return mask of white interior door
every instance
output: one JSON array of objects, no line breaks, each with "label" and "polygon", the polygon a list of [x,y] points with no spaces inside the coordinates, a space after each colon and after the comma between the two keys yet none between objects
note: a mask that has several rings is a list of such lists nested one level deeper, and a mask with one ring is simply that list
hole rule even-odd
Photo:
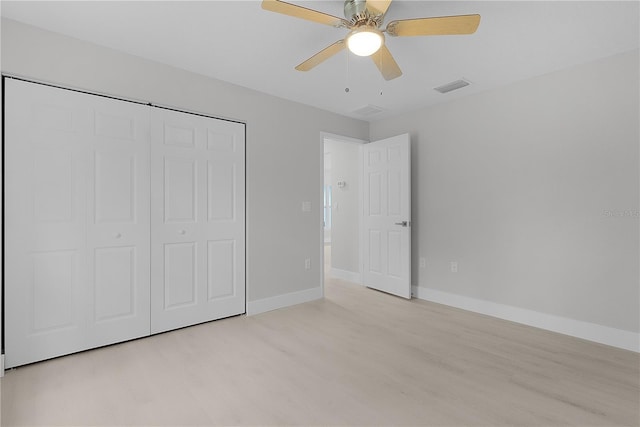
[{"label": "white interior door", "polygon": [[245,313],[245,199],[244,128],[243,124],[161,109],[153,109],[151,123],[151,178],[152,186],[151,215],[152,237],[151,243],[152,271],[151,308],[152,312],[151,331],[155,333],[238,314]]},{"label": "white interior door", "polygon": [[15,80],[7,79],[5,85],[5,283],[5,330],[6,368],[146,335],[149,330],[149,255],[148,108],[143,106]]},{"label": "white interior door", "polygon": [[410,141],[408,133],[363,145],[363,241],[363,281],[365,286],[406,298],[411,298],[411,238]]}]

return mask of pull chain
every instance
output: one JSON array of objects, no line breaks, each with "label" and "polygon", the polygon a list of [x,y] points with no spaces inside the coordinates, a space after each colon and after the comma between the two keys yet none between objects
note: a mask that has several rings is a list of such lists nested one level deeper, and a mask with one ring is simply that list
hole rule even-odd
[{"label": "pull chain", "polygon": [[[383,94],[384,80],[383,75],[384,74],[380,73],[380,96],[384,95]],[[380,68],[384,69],[384,56],[382,55],[380,55]]]},{"label": "pull chain", "polygon": [[347,93],[350,91],[349,86],[349,52],[347,49],[346,54],[346,77],[345,92]]}]

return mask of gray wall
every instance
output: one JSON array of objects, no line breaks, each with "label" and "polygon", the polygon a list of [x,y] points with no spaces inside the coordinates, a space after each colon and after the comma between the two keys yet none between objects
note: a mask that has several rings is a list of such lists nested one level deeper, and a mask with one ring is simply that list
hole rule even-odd
[{"label": "gray wall", "polygon": [[[440,106],[373,123],[370,128],[371,139],[375,140],[406,132],[411,133],[413,162],[413,284],[423,287],[635,332],[639,331],[639,114],[639,56],[637,50],[469,97]],[[459,273],[450,272],[450,261],[459,261]],[[427,268],[419,269],[418,257],[426,257]]]},{"label": "gray wall", "polygon": [[[247,294],[249,302],[320,286],[321,214],[320,133],[325,132],[363,139],[368,137],[368,123],[271,96],[213,79],[12,21],[2,19],[1,71],[70,87],[161,104],[220,117],[236,119],[247,123]],[[301,201],[312,201],[312,213],[301,213]],[[304,258],[312,258],[311,270],[304,270]]]},{"label": "gray wall", "polygon": [[[325,140],[325,152],[331,152],[331,180],[333,200],[332,219],[332,228],[331,267],[351,272],[359,273],[359,230],[360,218],[359,201],[360,187],[359,182],[360,145],[355,143]],[[341,189],[337,185],[338,180],[346,182],[346,186]]]}]

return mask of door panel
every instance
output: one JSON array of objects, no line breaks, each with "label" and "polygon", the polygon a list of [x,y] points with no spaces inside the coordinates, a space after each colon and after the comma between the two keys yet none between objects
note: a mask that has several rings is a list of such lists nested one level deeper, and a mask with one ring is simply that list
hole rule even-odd
[{"label": "door panel", "polygon": [[221,220],[234,221],[234,213],[236,186],[235,180],[237,175],[235,168],[235,164],[231,163],[226,160],[207,161],[207,185],[208,193],[207,197],[208,221],[217,221]]},{"label": "door panel", "polygon": [[108,109],[108,111],[94,110],[95,126],[95,135],[110,140],[128,141],[135,142],[136,136],[136,120],[133,118],[118,111],[114,111],[103,104],[110,104],[107,102],[102,104],[102,108]]},{"label": "door panel", "polygon": [[219,240],[217,241],[208,241],[207,262],[208,298],[209,301],[229,297],[233,297],[236,291],[235,274],[236,257],[235,240]]},{"label": "door panel", "polygon": [[89,129],[87,109],[78,102],[78,96],[64,97],[56,89],[10,80],[5,80],[5,179],[4,183],[5,213],[4,291],[5,295],[5,360],[7,368],[63,354],[83,348],[82,337],[87,311],[83,303],[87,295],[87,288],[83,284],[86,274],[85,230],[86,226],[86,180],[85,149],[82,136]]},{"label": "door panel", "polygon": [[368,206],[369,206],[368,213],[371,216],[377,216],[381,215],[382,211],[382,176],[380,173],[370,172],[368,178],[369,183],[368,200],[369,201]]},{"label": "door panel", "polygon": [[408,134],[395,137],[363,145],[364,199],[363,225],[364,251],[363,281],[366,286],[407,298],[411,298],[410,267],[410,146]]},{"label": "door panel", "polygon": [[197,251],[195,242],[187,243],[164,243],[164,309],[171,309],[196,304],[196,259]]},{"label": "door panel", "polygon": [[388,247],[387,251],[388,269],[388,275],[395,278],[402,278],[402,263],[401,256],[403,252],[402,247],[402,233],[399,231],[393,230],[388,232],[387,237]]},{"label": "door panel", "polygon": [[95,279],[95,297],[96,305],[95,316],[97,322],[132,316],[135,312],[135,305],[137,285],[136,262],[136,248],[132,246],[114,248],[99,248],[94,251]]},{"label": "door panel", "polygon": [[135,156],[125,152],[96,152],[95,157],[95,223],[115,222],[122,223],[135,223],[136,194],[135,194],[136,160]]},{"label": "door panel", "polygon": [[382,258],[381,253],[382,247],[381,231],[373,229],[368,230],[369,237],[368,264],[368,269],[371,273],[375,273],[382,274]]},{"label": "door panel", "polygon": [[78,288],[77,265],[77,251],[51,251],[51,252],[32,253],[33,276],[32,289],[30,297],[32,313],[31,314],[32,324],[30,332],[34,334],[51,332],[78,326],[78,317],[74,311]]},{"label": "door panel", "polygon": [[87,225],[88,277],[92,296],[91,317],[88,323],[87,340],[94,347],[149,335],[150,327],[149,294],[150,290],[149,159],[149,107],[122,101],[88,95],[90,115],[91,138],[85,139],[89,150],[88,175],[88,190],[89,221]]},{"label": "door panel", "polygon": [[402,215],[402,208],[401,204],[402,200],[402,182],[401,177],[399,171],[388,171],[388,213],[389,215],[397,217]]},{"label": "door panel", "polygon": [[[171,146],[191,148],[195,148],[195,139],[196,127],[191,123],[186,123],[182,126],[169,122],[163,123],[162,142],[164,145]],[[169,112],[163,116],[170,116]]]},{"label": "door panel", "polygon": [[164,161],[163,182],[164,180],[163,192],[164,202],[165,222],[170,223],[175,223],[196,222],[197,178],[197,165],[195,160],[187,158],[171,157],[165,157]]},{"label": "door panel", "polygon": [[33,152],[34,192],[33,196],[34,202],[35,220],[39,222],[69,222],[73,220],[74,196],[74,161],[72,153],[66,149],[58,151],[37,149]]},{"label": "door panel", "polygon": [[148,111],[147,107],[51,87],[9,79],[5,83],[5,174],[5,296],[6,300],[5,329],[6,366],[11,367],[137,337],[149,333]]},{"label": "door panel", "polygon": [[159,332],[238,314],[245,313],[244,242],[244,125],[200,116],[154,108],[152,112],[151,132],[152,146],[151,156],[152,196],[151,223],[152,285],[151,297],[152,317],[152,333]]}]

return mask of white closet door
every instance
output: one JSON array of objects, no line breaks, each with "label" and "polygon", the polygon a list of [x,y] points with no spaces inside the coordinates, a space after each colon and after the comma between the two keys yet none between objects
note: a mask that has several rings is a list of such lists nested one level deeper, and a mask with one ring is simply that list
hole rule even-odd
[{"label": "white closet door", "polygon": [[93,96],[88,96],[91,103],[94,135],[86,140],[89,145],[88,178],[88,215],[87,240],[88,262],[87,266],[89,287],[93,290],[93,303],[86,341],[90,348],[150,335],[150,226],[149,107],[128,102]]},{"label": "white closet door", "polygon": [[11,367],[149,334],[149,256],[148,107],[45,86],[8,79],[5,85],[5,333],[6,366]]},{"label": "white closet door", "polygon": [[152,265],[151,282],[151,332],[155,333],[239,314],[245,313],[245,204],[244,124],[161,109],[153,109],[151,121],[151,229],[152,233],[151,248]]}]

